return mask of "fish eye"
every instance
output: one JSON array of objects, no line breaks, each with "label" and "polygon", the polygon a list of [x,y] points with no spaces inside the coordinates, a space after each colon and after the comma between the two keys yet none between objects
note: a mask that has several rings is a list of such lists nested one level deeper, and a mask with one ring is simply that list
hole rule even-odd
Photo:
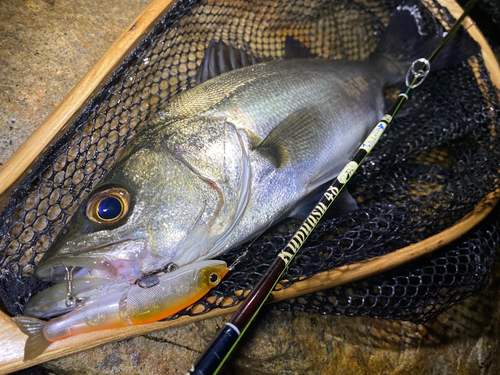
[{"label": "fish eye", "polygon": [[115,219],[123,212],[123,204],[121,200],[115,197],[107,197],[100,201],[97,207],[97,213],[98,217],[104,221],[107,221]]},{"label": "fish eye", "polygon": [[218,285],[220,281],[220,277],[218,273],[214,272],[209,275],[209,281],[211,285]]},{"label": "fish eye", "polygon": [[115,223],[125,216],[128,210],[130,199],[128,192],[122,188],[112,188],[96,193],[89,201],[86,211],[87,217],[91,220],[97,223],[102,223],[111,224]]}]

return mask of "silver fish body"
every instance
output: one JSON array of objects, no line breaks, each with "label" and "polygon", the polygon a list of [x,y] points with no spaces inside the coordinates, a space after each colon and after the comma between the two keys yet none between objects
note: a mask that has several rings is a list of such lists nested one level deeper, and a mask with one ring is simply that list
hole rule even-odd
[{"label": "silver fish body", "polygon": [[[293,215],[302,200],[319,186],[336,176],[382,113],[384,105],[382,88],[402,75],[401,65],[382,55],[369,61],[353,63],[308,59],[267,62],[225,73],[183,93],[153,118],[131,142],[115,164],[75,215],[66,233],[60,237],[43,258],[35,274],[46,280],[68,265],[81,268],[92,275],[113,280],[133,279],[171,264],[181,267],[194,261],[211,258],[251,238],[282,218]],[[89,218],[88,207],[94,195],[117,187],[126,190],[130,196],[129,212],[117,223],[96,222]]]}]

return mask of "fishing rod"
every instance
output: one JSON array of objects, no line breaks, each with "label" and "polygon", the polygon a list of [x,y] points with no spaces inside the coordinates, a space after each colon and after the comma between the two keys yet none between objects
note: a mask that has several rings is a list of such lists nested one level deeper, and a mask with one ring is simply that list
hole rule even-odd
[{"label": "fishing rod", "polygon": [[237,310],[230,321],[225,324],[186,375],[210,375],[217,374],[245,331],[256,316],[288,266],[323,216],[344,187],[376,144],[403,104],[407,101],[410,91],[423,83],[430,71],[431,65],[445,46],[454,35],[467,15],[478,0],[471,0],[465,5],[463,14],[455,23],[450,31],[443,39],[432,53],[428,59],[422,58],[416,60],[411,64],[406,77],[406,90],[399,94],[399,98],[376,125],[370,134],[364,141],[352,159],[346,165],[327,190],[309,215],[303,222],[292,238],[285,246],[259,281]]}]

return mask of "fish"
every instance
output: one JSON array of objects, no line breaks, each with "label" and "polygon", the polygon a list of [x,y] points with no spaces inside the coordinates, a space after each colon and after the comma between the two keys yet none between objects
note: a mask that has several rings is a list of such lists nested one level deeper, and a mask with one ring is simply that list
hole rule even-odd
[{"label": "fish", "polygon": [[11,319],[28,337],[25,347],[24,361],[31,360],[40,355],[51,343],[80,333],[148,323],[164,319],[193,304],[214,287],[218,285],[227,273],[228,268],[225,262],[216,260],[207,260],[188,265],[180,269],[159,276],[156,285],[148,288],[135,284],[124,291],[118,291],[87,303],[62,316],[46,321],[27,316],[15,317]]},{"label": "fish", "polygon": [[[441,39],[444,30],[436,23],[424,22],[423,11],[411,0],[399,6],[390,20],[387,30],[373,54],[365,61],[336,61],[291,54],[283,59],[259,62],[240,51],[219,43],[211,43],[198,77],[199,85],[183,92],[155,114],[130,142],[115,163],[73,215],[67,228],[62,231],[40,261],[34,274],[41,279],[59,284],[66,282],[68,266],[73,268],[75,281],[91,278],[100,280],[80,289],[88,302],[122,289],[150,274],[178,269],[209,259],[214,259],[230,249],[257,236],[272,225],[287,217],[301,217],[309,208],[319,189],[338,174],[382,115],[385,108],[384,87],[404,80],[411,62],[420,57],[429,55]],[[41,318],[49,318],[66,311],[62,293],[49,289],[54,296],[50,303],[29,303],[24,313]],[[453,46],[462,55],[442,53],[446,57],[443,66],[462,61],[471,54]],[[355,200],[348,197],[344,200],[351,210],[357,208]]]}]

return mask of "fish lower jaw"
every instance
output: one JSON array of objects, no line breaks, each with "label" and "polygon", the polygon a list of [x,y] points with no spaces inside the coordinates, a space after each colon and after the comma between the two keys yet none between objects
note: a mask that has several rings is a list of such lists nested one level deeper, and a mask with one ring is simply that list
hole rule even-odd
[{"label": "fish lower jaw", "polygon": [[99,298],[113,293],[127,290],[132,284],[124,280],[110,280],[103,278],[87,277],[84,276],[73,279],[71,285],[71,295],[68,297],[68,285],[66,281],[61,282],[34,295],[27,303],[24,307],[24,314],[42,319],[49,319],[74,310],[77,306],[84,305]]},{"label": "fish lower jaw", "polygon": [[[25,314],[45,319],[64,314],[72,310],[81,303],[87,303],[108,294],[125,290],[132,285],[140,276],[140,262],[127,260],[83,257],[66,257],[50,263],[45,263],[37,276],[49,280],[55,284],[51,287],[34,296],[27,304]],[[72,294],[67,295],[70,289]]]}]

